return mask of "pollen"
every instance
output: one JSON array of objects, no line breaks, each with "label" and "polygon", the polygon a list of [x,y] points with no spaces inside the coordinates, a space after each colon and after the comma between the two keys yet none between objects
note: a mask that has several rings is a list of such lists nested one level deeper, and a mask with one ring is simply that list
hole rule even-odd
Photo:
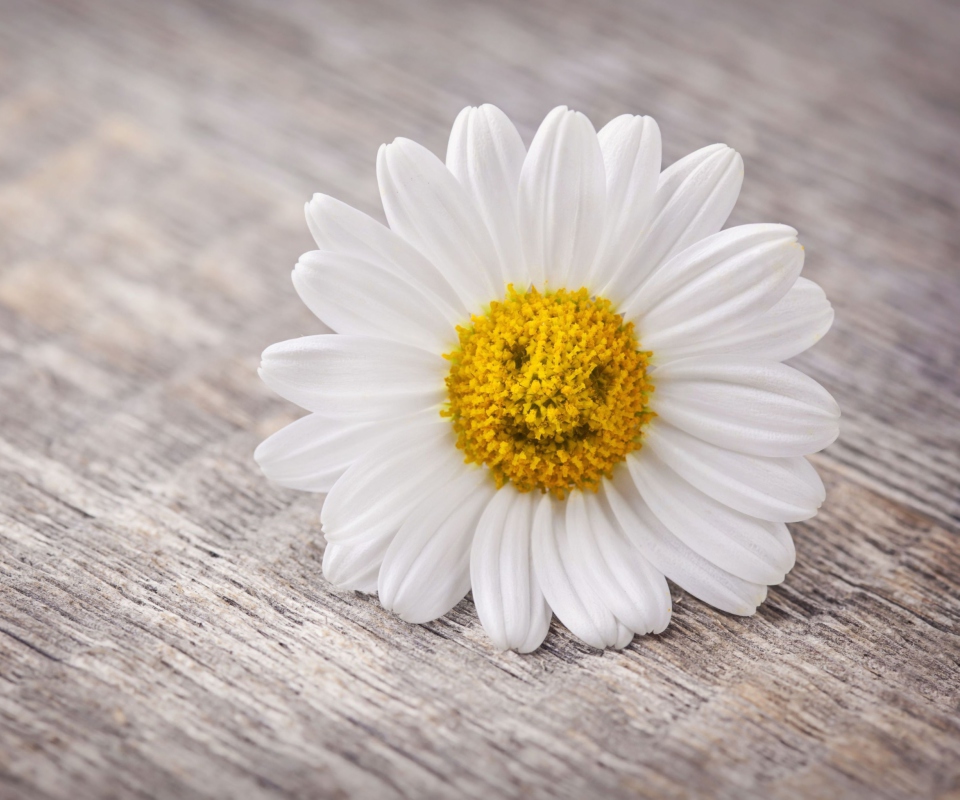
[{"label": "pollen", "polygon": [[492,302],[486,314],[472,316],[470,324],[457,327],[460,347],[444,356],[452,363],[446,380],[449,402],[440,413],[451,419],[466,462],[488,466],[499,488],[510,482],[519,492],[547,491],[562,499],[573,489],[596,491],[604,477],[610,478],[614,467],[641,446],[642,427],[653,415],[646,403],[653,388],[646,369],[651,354],[640,349],[632,323],[625,323],[608,299],[592,297],[586,288],[540,293],[535,287],[520,293],[511,284],[503,301]]}]

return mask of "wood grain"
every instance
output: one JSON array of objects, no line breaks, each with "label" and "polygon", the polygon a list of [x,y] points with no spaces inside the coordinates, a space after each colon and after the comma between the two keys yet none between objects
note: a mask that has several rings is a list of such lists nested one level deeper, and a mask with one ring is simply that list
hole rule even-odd
[{"label": "wood grain", "polygon": [[[12,798],[600,797],[947,798],[960,794],[960,117],[960,7],[945,0],[574,2],[213,2],[0,1],[0,796]],[[440,152],[459,108],[494,101],[516,119],[527,139],[550,106],[565,102],[601,124],[623,111],[653,114],[663,129],[666,163],[707,142],[725,141],[743,151],[748,175],[733,222],[785,220],[802,231],[808,275],[823,285],[838,311],[834,331],[799,363],[835,394],[844,410],[841,439],[815,460],[828,485],[829,499],[817,519],[795,526],[798,566],[750,620],[724,616],[676,590],[674,621],[665,634],[637,640],[622,653],[592,652],[555,623],[544,647],[529,657],[491,650],[469,599],[432,625],[410,626],[381,611],[375,599],[332,589],[322,578],[317,498],[267,485],[250,458],[256,443],[298,414],[260,385],[254,370],[266,344],[319,329],[289,285],[288,269],[309,245],[301,203],[318,189],[379,215],[373,160],[378,144],[404,134]]]}]

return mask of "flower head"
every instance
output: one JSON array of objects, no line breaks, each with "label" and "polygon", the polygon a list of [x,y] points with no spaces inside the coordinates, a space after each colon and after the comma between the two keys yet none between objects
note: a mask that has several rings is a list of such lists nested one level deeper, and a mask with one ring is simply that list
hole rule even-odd
[{"label": "flower head", "polygon": [[471,589],[480,620],[497,647],[528,652],[543,642],[553,613],[578,637],[597,647],[624,647],[636,633],[661,632],[669,622],[671,600],[665,576],[702,600],[732,614],[750,615],[795,563],[794,545],[785,524],[814,516],[826,493],[806,457],[837,437],[839,409],[826,390],[782,361],[807,349],[827,332],[834,315],[820,287],[799,276],[804,254],[792,228],[774,223],[721,229],[739,194],[743,169],[739,155],[724,145],[705,147],[660,172],[660,132],[650,117],[620,116],[597,133],[584,115],[560,107],[547,115],[528,151],[507,116],[492,106],[465,109],[454,123],[445,164],[418,144],[401,138],[379,150],[377,172],[389,228],[329,197],[317,194],[306,207],[307,221],[319,248],[299,259],[292,280],[303,301],[336,333],[277,343],[264,352],[260,375],[274,390],[312,413],[263,441],[255,455],[266,476],[285,486],[323,493],[324,575],[337,586],[379,594],[381,604],[414,623],[445,614]]}]

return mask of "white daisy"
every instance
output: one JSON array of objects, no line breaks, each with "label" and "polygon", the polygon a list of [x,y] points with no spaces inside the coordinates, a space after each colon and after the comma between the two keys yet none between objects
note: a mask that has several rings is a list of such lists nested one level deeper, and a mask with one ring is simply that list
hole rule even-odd
[{"label": "white daisy", "polygon": [[660,130],[650,117],[620,116],[596,133],[587,117],[560,106],[546,117],[527,152],[513,124],[490,105],[463,110],[451,132],[446,164],[411,140],[398,139],[378,153],[377,174],[389,228],[333,198],[317,194],[306,207],[307,221],[319,249],[302,256],[292,275],[302,301],[335,332],[278,343],[264,351],[260,375],[273,390],[312,413],[263,441],[255,455],[266,476],[284,486],[327,494],[321,513],[325,576],[336,586],[372,593],[407,622],[427,622],[447,612],[471,590],[480,620],[497,648],[531,652],[544,640],[552,614],[590,646],[622,648],[638,633],[663,631],[672,611],[666,576],[694,596],[726,612],[749,616],[793,566],[796,551],[785,523],[813,517],[825,496],[822,483],[804,456],[828,446],[838,435],[839,406],[817,382],[781,362],[815,344],[830,327],[834,314],[820,287],[800,276],[804,255],[790,226],[763,223],[721,230],[738,197],[743,175],[741,156],[723,144],[700,149],[661,172]]}]

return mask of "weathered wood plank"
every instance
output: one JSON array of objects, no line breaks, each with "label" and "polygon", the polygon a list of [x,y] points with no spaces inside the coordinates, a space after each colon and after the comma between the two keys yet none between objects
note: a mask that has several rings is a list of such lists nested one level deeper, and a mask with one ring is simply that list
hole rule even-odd
[{"label": "weathered wood plank", "polygon": [[[937,0],[784,4],[690,0],[630,4],[414,2],[60,3],[1,0],[0,34],[0,797],[573,797],[594,796],[945,797],[960,790],[960,278],[960,86],[960,9]],[[380,142],[411,135],[439,152],[460,106],[495,101],[530,135],[545,112],[558,102],[581,108],[598,124],[623,111],[650,112],[662,124],[667,162],[710,141],[725,140],[745,153],[748,176],[734,222],[781,218],[799,228],[808,252],[806,272],[825,287],[838,312],[835,329],[801,364],[833,392],[845,410],[841,439],[816,460],[828,483],[829,499],[817,519],[794,526],[798,565],[753,619],[727,618],[676,590],[674,622],[664,635],[637,640],[624,652],[598,654],[555,625],[543,649],[528,657],[491,651],[469,598],[437,623],[411,627],[382,612],[375,600],[328,587],[320,575],[319,499],[267,485],[250,459],[255,443],[297,415],[255,378],[258,354],[273,341],[319,329],[288,286],[287,270],[309,243],[299,209],[312,191],[323,190],[379,215],[372,159]]]}]

